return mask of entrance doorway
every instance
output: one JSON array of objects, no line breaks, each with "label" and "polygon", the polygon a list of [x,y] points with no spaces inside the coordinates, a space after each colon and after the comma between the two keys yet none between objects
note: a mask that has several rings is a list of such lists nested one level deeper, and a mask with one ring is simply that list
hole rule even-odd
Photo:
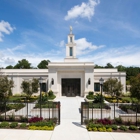
[{"label": "entrance doorway", "polygon": [[81,83],[81,79],[79,78],[70,79],[72,78],[68,79],[62,79],[61,84],[62,82],[62,96],[74,97],[75,96],[80,96]]}]

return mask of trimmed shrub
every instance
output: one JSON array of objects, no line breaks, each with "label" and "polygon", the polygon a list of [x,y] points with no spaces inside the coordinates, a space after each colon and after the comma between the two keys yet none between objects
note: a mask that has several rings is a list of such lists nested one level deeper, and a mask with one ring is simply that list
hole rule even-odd
[{"label": "trimmed shrub", "polygon": [[42,126],[29,126],[29,128],[27,129],[32,130],[54,130],[54,127],[52,126],[50,127],[46,126],[40,127]]},{"label": "trimmed shrub", "polygon": [[102,119],[97,120],[97,123],[100,123],[104,125],[112,124],[111,120],[106,118]]},{"label": "trimmed shrub", "polygon": [[112,128],[109,128],[105,130],[108,132],[112,132]]},{"label": "trimmed shrub", "polygon": [[18,122],[13,122],[10,124],[10,128],[16,128],[18,126]]},{"label": "trimmed shrub", "polygon": [[125,131],[129,130],[128,129],[126,126],[122,125],[121,125],[119,129]]},{"label": "trimmed shrub", "polygon": [[93,127],[92,129],[93,131],[97,131],[98,130],[97,127]]},{"label": "trimmed shrub", "polygon": [[38,122],[43,120],[43,118],[41,117],[34,117],[30,119],[29,122],[29,123],[33,123]]},{"label": "trimmed shrub", "polygon": [[21,125],[20,123],[20,128],[26,128],[27,126],[27,124],[26,123],[22,123]]},{"label": "trimmed shrub", "polygon": [[9,127],[9,123],[7,122],[1,122],[0,127],[1,128],[5,128]]},{"label": "trimmed shrub", "polygon": [[131,125],[130,124],[129,129],[134,131],[139,129],[136,127],[138,126]]},{"label": "trimmed shrub", "polygon": [[118,129],[117,125],[111,125],[111,127],[113,130],[117,130]]}]

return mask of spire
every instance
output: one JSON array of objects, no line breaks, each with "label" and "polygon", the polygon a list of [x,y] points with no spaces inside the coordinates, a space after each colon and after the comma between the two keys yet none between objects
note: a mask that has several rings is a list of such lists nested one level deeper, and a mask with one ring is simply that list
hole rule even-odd
[{"label": "spire", "polygon": [[69,29],[70,29],[70,34],[68,34],[68,43],[66,45],[66,58],[63,60],[66,62],[77,62],[78,60],[76,57],[76,48],[75,37],[73,33],[72,32],[73,29],[71,25]]},{"label": "spire", "polygon": [[72,30],[73,30],[72,26],[70,26],[70,34],[72,34]]}]

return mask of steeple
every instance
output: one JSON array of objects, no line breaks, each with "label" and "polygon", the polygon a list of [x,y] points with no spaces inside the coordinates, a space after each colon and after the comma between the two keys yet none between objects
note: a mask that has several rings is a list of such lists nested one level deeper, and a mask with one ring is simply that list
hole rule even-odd
[{"label": "steeple", "polygon": [[76,57],[76,48],[75,37],[73,33],[72,32],[73,28],[72,30],[72,26],[70,26],[70,34],[68,34],[68,44],[66,44],[66,58],[63,60],[66,62],[77,62],[78,60]]}]

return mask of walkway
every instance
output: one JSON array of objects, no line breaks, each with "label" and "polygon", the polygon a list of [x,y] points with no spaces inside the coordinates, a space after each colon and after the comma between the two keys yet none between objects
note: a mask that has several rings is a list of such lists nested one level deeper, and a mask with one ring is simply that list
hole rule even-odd
[{"label": "walkway", "polygon": [[123,140],[121,139],[128,140],[140,140],[140,134],[132,133],[125,133],[105,132],[88,132],[85,128],[85,127],[80,125],[80,119],[81,119],[79,110],[81,103],[82,100],[83,102],[83,98],[79,97],[71,97],[65,98],[67,97],[62,97],[56,100],[61,102],[61,124],[57,126],[56,126],[54,131],[44,131],[34,130],[36,131],[30,130],[24,130],[4,129],[0,129],[0,140]]}]

